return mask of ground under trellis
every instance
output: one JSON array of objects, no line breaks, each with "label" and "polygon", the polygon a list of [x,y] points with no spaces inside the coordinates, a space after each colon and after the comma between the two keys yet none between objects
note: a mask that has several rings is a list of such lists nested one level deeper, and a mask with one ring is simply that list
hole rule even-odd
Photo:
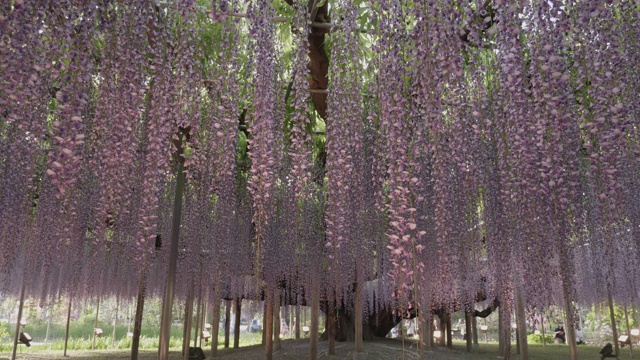
[{"label": "ground under trellis", "polygon": [[[415,341],[405,340],[403,349],[403,343],[399,340],[381,339],[373,342],[365,342],[365,351],[368,355],[368,360],[375,360],[418,359]],[[498,353],[497,343],[483,344],[473,353],[466,353],[463,343],[455,342],[452,349],[440,349],[427,354],[427,359],[440,360],[477,360],[495,359]],[[130,352],[121,350],[119,351],[71,351],[68,357],[63,357],[61,351],[52,351],[48,353],[19,353],[17,359],[61,360],[70,358],[99,360],[124,359],[130,358]],[[274,352],[273,358],[277,360],[300,360],[308,358],[308,339],[304,340],[286,340],[282,342],[282,349]],[[264,346],[257,345],[235,349],[219,349],[217,358],[228,360],[251,360],[264,358]],[[540,345],[531,345],[530,360],[563,360],[569,357],[569,350],[567,346],[548,346],[544,348]],[[337,344],[336,349],[336,355],[328,355],[328,342],[322,341],[319,345],[319,359],[344,360],[351,360],[353,353],[353,343],[348,342]],[[593,360],[599,359],[599,347],[593,346],[582,346],[578,348],[580,359]],[[149,360],[157,358],[157,350],[141,350],[139,360]],[[169,355],[170,360],[183,359],[179,351],[172,351]],[[9,355],[0,353],[0,360],[7,359]],[[209,356],[209,350],[205,348],[205,355]],[[621,358],[629,355],[621,353]]]}]

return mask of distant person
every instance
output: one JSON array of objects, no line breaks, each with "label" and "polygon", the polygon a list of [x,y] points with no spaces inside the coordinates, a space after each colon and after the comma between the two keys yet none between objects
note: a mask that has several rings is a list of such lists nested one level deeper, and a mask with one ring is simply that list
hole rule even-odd
[{"label": "distant person", "polygon": [[260,325],[258,319],[256,319],[254,318],[250,327],[251,332],[258,332],[260,329]]},{"label": "distant person", "polygon": [[415,327],[413,319],[408,321],[407,330],[407,337],[410,338],[414,337],[415,331]]},{"label": "distant person", "polygon": [[580,326],[576,327],[575,335],[576,339],[576,343],[579,345],[583,345],[586,343],[583,341],[583,337],[582,332]]},{"label": "distant person", "polygon": [[562,324],[558,324],[558,325],[554,330],[554,339],[559,339],[563,344],[566,343],[566,339],[565,330]]}]

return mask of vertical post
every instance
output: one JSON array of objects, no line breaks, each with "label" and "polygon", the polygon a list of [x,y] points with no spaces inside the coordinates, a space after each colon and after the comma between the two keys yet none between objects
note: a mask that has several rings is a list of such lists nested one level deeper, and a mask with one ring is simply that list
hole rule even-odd
[{"label": "vertical post", "polygon": [[22,317],[24,301],[25,284],[25,280],[23,279],[20,295],[19,306],[18,313],[16,321],[16,329],[11,360],[15,360],[18,344],[18,342]]},{"label": "vertical post", "polygon": [[[318,358],[319,327],[319,286],[317,278],[316,280],[312,280],[311,288],[311,312],[310,335],[310,360],[317,360]],[[357,323],[356,321],[356,350],[357,348]]]},{"label": "vertical post", "polygon": [[179,138],[178,153],[178,165],[172,224],[167,277],[163,299],[160,337],[159,340],[159,360],[168,360],[170,334],[172,321],[171,320],[173,304],[179,241],[180,228],[182,209],[182,201],[184,189],[185,179],[183,152],[183,147],[182,142],[185,135],[181,130],[178,134]]},{"label": "vertical post", "polygon": [[327,313],[327,321],[328,343],[328,355],[335,355],[336,351],[335,337],[336,333],[336,304],[334,295],[330,295],[328,298]]},{"label": "vertical post", "polygon": [[465,324],[466,346],[466,350],[467,352],[471,352],[473,347],[472,330],[471,321],[472,323],[472,314],[470,310],[466,310],[465,313]]},{"label": "vertical post", "polygon": [[[202,347],[202,332],[205,328],[205,326],[207,319],[207,301],[203,301],[202,304],[203,308],[201,317],[200,326],[200,330],[199,328],[200,334],[199,347]],[[207,294],[205,298],[208,298],[208,294]]]},{"label": "vertical post", "polygon": [[240,331],[241,311],[241,307],[242,297],[237,297],[235,303],[235,317],[234,338],[234,343],[233,347],[235,348],[239,348]]},{"label": "vertical post", "polygon": [[525,312],[525,301],[521,285],[518,283],[515,288],[516,304],[516,309],[517,331],[519,349],[520,356],[520,360],[528,360],[529,358],[528,353],[527,334]]},{"label": "vertical post", "polygon": [[432,340],[433,336],[431,335],[432,331],[432,323],[430,315],[429,307],[423,305],[420,309],[419,316],[419,344],[421,351],[420,360],[424,359],[426,356],[425,352],[432,351]]},{"label": "vertical post", "polygon": [[439,322],[440,336],[438,340],[439,346],[444,347],[446,346],[446,321],[445,316],[443,313],[442,316],[439,316]]},{"label": "vertical post", "polygon": [[[196,347],[198,346],[198,341],[200,334],[200,330],[199,332],[201,318],[202,302],[202,292],[200,289],[198,299],[196,310],[196,317],[194,336],[194,341],[193,346]],[[198,283],[201,284],[201,282]]]},{"label": "vertical post", "polygon": [[504,334],[504,310],[502,309],[506,308],[502,302],[501,305],[498,310],[498,346],[499,354],[500,356],[504,356],[504,350],[505,344],[504,346],[505,341]]},{"label": "vertical post", "polygon": [[225,313],[224,334],[224,348],[229,348],[230,338],[230,327],[231,305],[231,300],[226,300],[225,298]]},{"label": "vertical post", "polygon": [[68,308],[66,325],[65,336],[64,349],[63,356],[65,357],[69,356],[67,354],[67,349],[69,333],[70,321],[71,310],[72,302],[72,297],[70,293],[69,296],[69,303]]},{"label": "vertical post", "polygon": [[633,342],[631,338],[629,317],[627,305],[625,302],[623,310],[624,308],[624,310],[626,325],[626,334],[629,338],[629,346],[630,356],[633,357],[633,352],[632,348],[633,346]]},{"label": "vertical post", "polygon": [[183,351],[182,355],[184,360],[189,360],[189,350],[191,330],[193,311],[194,296],[193,285],[192,281],[187,298],[185,304],[185,316],[183,334]]},{"label": "vertical post", "polygon": [[51,314],[51,309],[49,308],[47,308],[47,326],[46,331],[45,338],[44,342],[46,343],[48,340],[49,332],[50,332]]},{"label": "vertical post", "polygon": [[116,348],[115,347],[116,330],[118,313],[119,298],[118,298],[116,303],[115,314],[113,322],[112,341],[112,347]]},{"label": "vertical post", "polygon": [[97,301],[96,315],[95,316],[93,333],[92,346],[92,351],[95,347],[96,337],[96,333],[95,329],[96,329],[98,325],[98,321],[100,305],[100,296],[98,296]]},{"label": "vertical post", "polygon": [[446,315],[446,328],[447,342],[447,346],[450,350],[452,347],[452,320],[451,315],[452,314],[448,313]]},{"label": "vertical post", "polygon": [[479,346],[478,337],[478,331],[477,320],[476,316],[473,315],[473,311],[471,316],[472,318],[472,336],[474,348]]},{"label": "vertical post", "polygon": [[[487,330],[484,331],[485,339],[485,343],[488,343],[488,331],[488,327],[486,328]],[[486,327],[486,317],[484,320],[484,324]]]},{"label": "vertical post", "polygon": [[266,313],[264,323],[265,349],[265,356],[266,360],[272,360],[273,348],[273,291],[267,286],[266,293]]},{"label": "vertical post", "polygon": [[610,286],[607,287],[608,293],[607,292],[608,298],[608,302],[610,313],[613,341],[615,345],[615,355],[618,356],[620,355],[619,348],[618,338],[617,327],[615,317],[614,307],[611,292]]},{"label": "vertical post", "polygon": [[276,351],[281,349],[281,342],[280,338],[281,328],[281,322],[280,309],[281,311],[280,302],[280,289],[276,288],[274,292],[274,300],[273,304],[274,310],[273,309],[274,325],[274,345],[273,347]]},{"label": "vertical post", "polygon": [[146,285],[146,273],[143,269],[142,272],[137,294],[136,307],[134,326],[132,341],[131,356],[131,360],[138,360],[138,354],[141,331],[142,321],[144,308]]},{"label": "vertical post", "polygon": [[301,336],[301,332],[300,315],[301,315],[300,306],[299,301],[300,303],[300,297],[298,296],[297,298],[298,300],[296,304],[295,311],[295,340],[299,340]]},{"label": "vertical post", "polygon": [[265,294],[265,300],[263,303],[263,322],[262,341],[262,345],[266,345],[266,331],[265,333],[267,314],[267,309],[266,292]]},{"label": "vertical post", "polygon": [[218,341],[220,321],[220,307],[221,303],[219,286],[217,283],[214,289],[213,302],[213,317],[211,327],[211,357],[213,358],[217,357],[218,353]]},{"label": "vertical post", "polygon": [[541,311],[541,320],[540,320],[542,339],[543,343],[543,347],[546,347],[545,329],[544,324],[544,311]]}]

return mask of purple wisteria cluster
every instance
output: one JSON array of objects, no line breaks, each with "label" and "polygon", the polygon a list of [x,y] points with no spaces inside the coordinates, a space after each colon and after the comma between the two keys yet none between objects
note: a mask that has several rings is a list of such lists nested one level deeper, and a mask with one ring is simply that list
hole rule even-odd
[{"label": "purple wisteria cluster", "polygon": [[212,287],[225,297],[260,296],[260,288],[286,285],[285,302],[300,301],[319,285],[321,295],[352,301],[355,286],[365,291],[364,305],[371,313],[390,305],[401,315],[419,309],[471,310],[477,301],[497,298],[505,310],[513,309],[514,289],[521,286],[531,306],[563,305],[571,322],[575,303],[596,304],[611,295],[618,302],[633,303],[640,289],[640,72],[640,6],[633,0],[548,1],[544,0],[504,1],[380,0],[368,5],[360,1],[331,1],[333,31],[326,34],[329,58],[326,133],[314,134],[317,115],[309,95],[309,59],[310,9],[305,2],[292,1],[289,39],[279,34],[280,10],[267,0],[241,1],[214,0],[205,9],[190,1],[160,3],[150,0],[122,2],[53,0],[15,1],[0,4],[0,293],[16,295],[25,283],[29,296],[43,300],[66,292],[76,297],[135,296],[143,279],[150,294],[160,294],[164,286],[173,208],[181,170],[186,174],[177,273],[177,296],[213,294]]}]

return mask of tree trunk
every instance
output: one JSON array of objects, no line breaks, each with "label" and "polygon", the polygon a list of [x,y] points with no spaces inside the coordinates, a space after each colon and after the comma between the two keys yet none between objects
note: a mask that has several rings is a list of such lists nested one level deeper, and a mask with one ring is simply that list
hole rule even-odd
[{"label": "tree trunk", "polygon": [[233,347],[235,348],[239,348],[240,333],[241,311],[241,306],[242,298],[238,297],[235,302],[235,317],[234,338],[234,343]]}]

